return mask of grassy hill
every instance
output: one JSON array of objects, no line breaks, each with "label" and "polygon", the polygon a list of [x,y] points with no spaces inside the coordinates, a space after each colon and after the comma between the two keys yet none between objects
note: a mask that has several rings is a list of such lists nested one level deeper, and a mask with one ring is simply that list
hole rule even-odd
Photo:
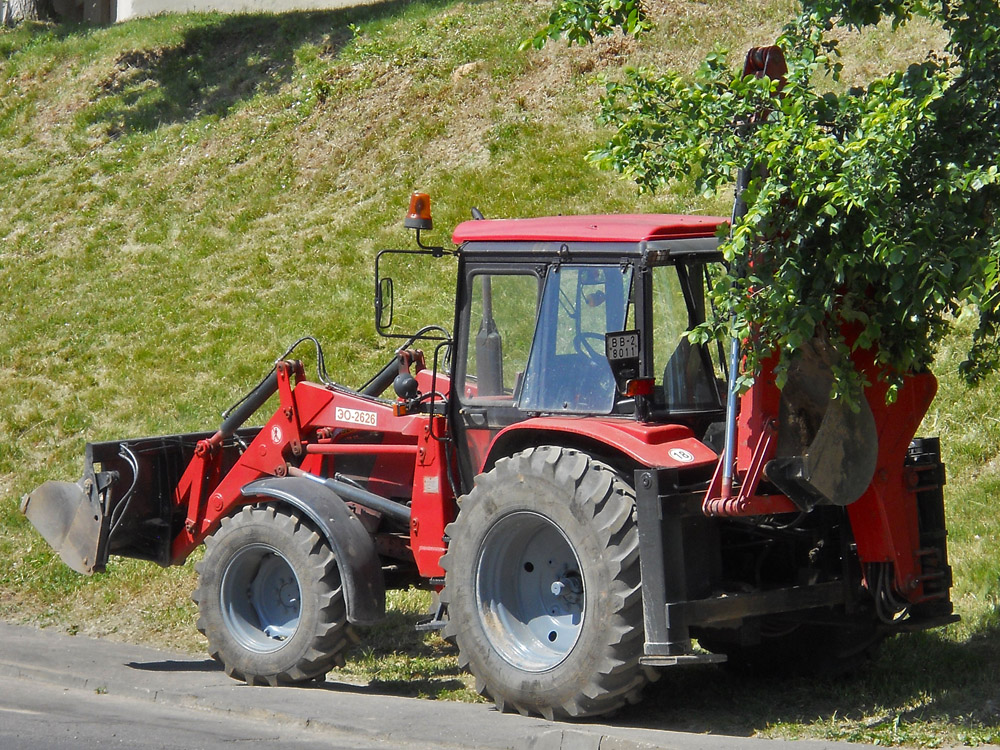
[{"label": "grassy hill", "polygon": [[[489,217],[626,211],[729,212],[725,197],[706,203],[682,185],[667,194],[639,197],[631,186],[584,164],[584,155],[605,137],[594,122],[600,75],[616,76],[625,64],[692,69],[715,43],[740,51],[772,40],[794,4],[785,0],[666,0],[652,4],[658,28],[641,42],[613,38],[584,49],[556,45],[524,54],[515,49],[547,16],[549,0],[391,0],[350,10],[279,15],[192,15],[136,20],[108,28],[32,24],[0,32],[0,399],[0,619],[198,651],[191,565],[169,570],[117,560],[107,575],[87,580],[64,568],[16,511],[19,497],[46,479],[79,477],[85,441],[215,428],[221,411],[252,385],[295,338],[312,333],[323,342],[331,375],[345,384],[360,384],[393,348],[375,335],[371,321],[371,276],[376,251],[413,242],[401,226],[407,195],[416,188],[432,193],[439,240],[476,205]],[[806,680],[769,684],[709,671],[668,673],[626,721],[670,728],[776,736],[801,735],[922,745],[1000,741],[1000,708],[992,665],[999,662],[997,520],[991,506],[1000,489],[1000,421],[994,416],[1000,381],[967,392],[953,375],[964,342],[961,333],[940,356],[942,390],[924,432],[941,435],[949,468],[948,505],[960,627],[890,642],[873,670],[844,682]],[[409,624],[425,601],[416,593],[397,595],[390,623],[365,637],[341,678],[374,681],[386,690],[443,697],[469,697],[469,685],[444,642],[411,634]],[[903,32],[845,36],[846,84],[917,58],[938,42],[934,29],[916,26]],[[396,278],[403,323],[450,322],[454,286],[439,264],[410,268]]]}]

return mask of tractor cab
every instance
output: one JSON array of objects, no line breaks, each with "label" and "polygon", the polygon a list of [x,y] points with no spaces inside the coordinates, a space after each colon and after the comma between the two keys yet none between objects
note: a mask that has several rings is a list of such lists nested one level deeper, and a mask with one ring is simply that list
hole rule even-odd
[{"label": "tractor cab", "polygon": [[589,216],[469,221],[457,227],[452,238],[460,248],[451,407],[456,436],[466,450],[458,449],[464,480],[488,465],[488,453],[500,431],[531,419],[531,430],[543,429],[540,419],[576,420],[578,441],[594,419],[685,425],[699,438],[723,414],[717,366],[706,347],[691,343],[686,333],[705,319],[705,288],[711,265],[720,262],[716,229],[725,219],[666,215]]}]

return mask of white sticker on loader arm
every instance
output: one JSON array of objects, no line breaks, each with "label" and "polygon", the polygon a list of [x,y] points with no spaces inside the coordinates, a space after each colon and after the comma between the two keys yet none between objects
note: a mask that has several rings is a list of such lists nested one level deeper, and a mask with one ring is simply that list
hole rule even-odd
[{"label": "white sticker on loader arm", "polygon": [[373,428],[377,426],[377,412],[371,411],[365,411],[356,409],[341,407],[336,407],[335,412],[335,421],[352,424]]}]

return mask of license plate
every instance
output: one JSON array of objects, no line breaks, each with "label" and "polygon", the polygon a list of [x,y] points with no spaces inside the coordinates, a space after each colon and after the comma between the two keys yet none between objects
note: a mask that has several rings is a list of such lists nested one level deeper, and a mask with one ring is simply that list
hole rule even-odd
[{"label": "license plate", "polygon": [[622,332],[609,333],[605,335],[606,349],[606,355],[610,361],[635,360],[639,358],[639,346],[640,340],[638,331],[624,331]]}]

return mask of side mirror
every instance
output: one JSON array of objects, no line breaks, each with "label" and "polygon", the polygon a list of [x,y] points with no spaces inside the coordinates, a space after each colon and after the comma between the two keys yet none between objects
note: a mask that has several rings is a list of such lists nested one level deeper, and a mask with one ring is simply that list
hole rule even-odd
[{"label": "side mirror", "polygon": [[[437,258],[449,255],[457,258],[457,252],[446,252],[443,247],[426,247],[420,240],[420,231],[432,229],[429,195],[423,193],[414,193],[411,198],[410,207],[404,221],[405,226],[416,231],[419,250],[382,249],[375,256],[375,293],[374,298],[375,326],[378,334],[387,338],[406,339],[408,345],[418,338],[426,340],[451,341],[450,334],[438,325],[422,326],[416,334],[402,333],[389,333],[394,323],[393,281],[390,276],[382,274],[382,265],[383,256],[392,255],[400,256],[427,255]],[[400,272],[404,279],[410,277],[405,266]],[[427,335],[429,331],[437,331],[440,335]],[[412,315],[412,311],[404,308],[403,312]],[[406,261],[398,260],[395,262],[401,264]],[[404,313],[404,320],[409,316]]]},{"label": "side mirror", "polygon": [[376,328],[380,334],[384,333],[391,327],[393,320],[393,282],[391,277],[383,277],[376,282],[375,295],[375,320]]}]

